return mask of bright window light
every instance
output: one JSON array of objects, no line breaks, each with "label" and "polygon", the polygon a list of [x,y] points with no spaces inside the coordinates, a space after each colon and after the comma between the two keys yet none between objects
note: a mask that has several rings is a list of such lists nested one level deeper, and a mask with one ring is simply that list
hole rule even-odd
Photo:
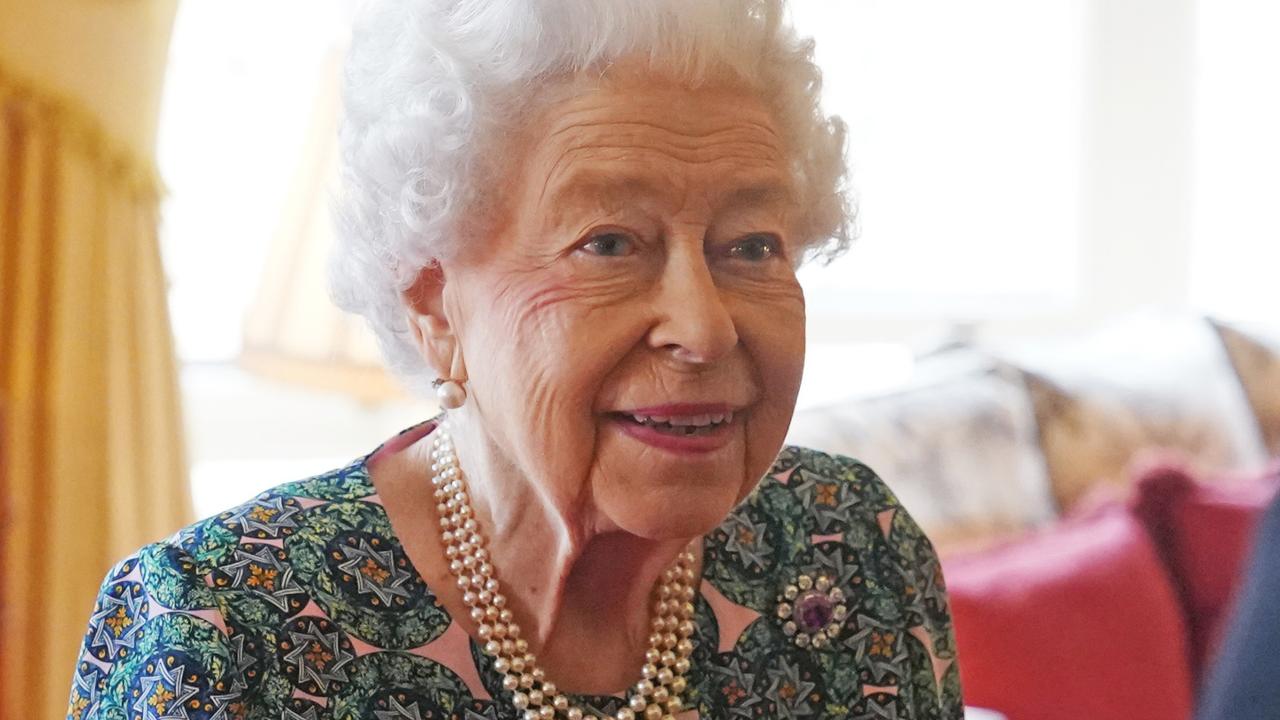
[{"label": "bright window light", "polygon": [[1280,146],[1280,45],[1280,4],[1272,0],[1215,0],[1198,5],[1195,138],[1196,144],[1196,198],[1190,270],[1191,298],[1193,305],[1224,318],[1241,322],[1275,324],[1280,310],[1280,282],[1276,281],[1280,260]]},{"label": "bright window light", "polygon": [[844,313],[954,309],[958,301],[983,314],[1001,313],[1011,297],[1034,301],[1019,306],[1029,310],[1070,300],[1076,288],[1077,214],[1081,150],[1082,4],[1071,0],[980,0],[958,3],[948,0],[798,0],[791,9],[798,32],[815,37],[819,64],[823,67],[827,111],[842,116],[849,126],[850,155],[862,237],[847,256],[828,267],[806,269],[803,278],[814,311]]}]

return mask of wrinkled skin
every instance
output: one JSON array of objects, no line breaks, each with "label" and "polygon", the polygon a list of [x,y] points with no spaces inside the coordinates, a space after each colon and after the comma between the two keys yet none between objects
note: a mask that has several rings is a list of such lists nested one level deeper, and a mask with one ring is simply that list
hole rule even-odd
[{"label": "wrinkled skin", "polygon": [[[769,110],[753,94],[726,85],[692,91],[661,79],[616,71],[608,79],[574,82],[514,140],[502,219],[437,268],[426,270],[406,296],[426,359],[441,377],[464,372],[469,399],[451,415],[461,463],[492,547],[499,578],[508,586],[523,627],[539,641],[547,668],[582,678],[583,689],[617,690],[616,681],[633,679],[647,638],[647,598],[656,576],[684,544],[714,528],[755,485],[775,457],[790,422],[803,364],[805,303],[796,277],[801,209],[794,203],[786,149]],[[612,412],[672,403],[723,403],[738,409],[727,444],[707,454],[681,454],[646,444],[621,431]],[[589,639],[608,640],[617,653],[596,650],[586,666],[573,660]]]}]

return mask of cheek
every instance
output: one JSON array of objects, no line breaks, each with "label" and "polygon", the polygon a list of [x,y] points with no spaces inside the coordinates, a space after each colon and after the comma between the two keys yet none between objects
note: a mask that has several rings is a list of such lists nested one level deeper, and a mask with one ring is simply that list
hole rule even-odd
[{"label": "cheek", "polygon": [[[604,380],[633,346],[644,327],[619,297],[622,293],[617,287],[565,282],[542,272],[471,279],[467,286],[473,290],[463,334],[468,368],[486,423],[529,477],[560,485],[558,494],[573,496],[587,473],[595,443],[593,409]],[[530,431],[554,427],[554,432]]]},{"label": "cheek", "polygon": [[760,380],[766,393],[776,397],[768,398],[770,402],[787,401],[788,405],[793,404],[803,367],[805,347],[805,302],[801,286],[792,277],[741,288],[733,295],[731,310],[739,335],[761,376]]},{"label": "cheek", "polygon": [[748,471],[754,478],[763,475],[772,463],[783,443],[792,418],[803,372],[805,349],[805,316],[803,295],[798,286],[782,288],[774,292],[757,294],[748,300],[744,298],[736,314],[740,338],[757,372],[762,393],[761,400],[750,422],[748,452]]},{"label": "cheek", "polygon": [[477,319],[483,323],[486,316],[499,318],[490,333],[489,344],[497,356],[507,355],[507,363],[532,391],[539,394],[556,394],[566,407],[549,407],[547,411],[584,413],[590,409],[603,380],[643,335],[644,323],[633,303],[627,303],[622,287],[562,281],[553,278],[527,278],[523,282],[507,283],[489,296],[489,308]]}]

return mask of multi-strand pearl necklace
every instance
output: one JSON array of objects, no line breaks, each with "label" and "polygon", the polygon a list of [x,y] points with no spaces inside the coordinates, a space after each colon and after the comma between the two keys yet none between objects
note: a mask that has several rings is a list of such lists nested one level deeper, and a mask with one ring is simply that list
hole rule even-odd
[{"label": "multi-strand pearl necklace", "polygon": [[[503,674],[502,687],[511,693],[513,706],[522,711],[524,720],[579,720],[588,716],[545,676],[507,605],[507,599],[502,593],[470,501],[452,442],[444,426],[435,430],[431,470],[445,555],[474,622],[484,652],[493,658],[493,668]],[[631,692],[626,705],[615,713],[616,720],[669,720],[684,707],[679,695],[686,689],[694,628],[694,555],[685,549],[664,572],[655,592],[651,633],[640,680]]]}]

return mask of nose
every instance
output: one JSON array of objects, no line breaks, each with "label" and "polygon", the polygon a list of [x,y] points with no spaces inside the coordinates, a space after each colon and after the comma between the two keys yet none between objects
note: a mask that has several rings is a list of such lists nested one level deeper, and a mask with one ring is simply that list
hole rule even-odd
[{"label": "nose", "polygon": [[739,343],[734,321],[715,282],[700,246],[669,254],[655,289],[656,321],[649,335],[649,342],[652,347],[669,351],[675,360],[696,365],[712,364],[724,356]]}]

